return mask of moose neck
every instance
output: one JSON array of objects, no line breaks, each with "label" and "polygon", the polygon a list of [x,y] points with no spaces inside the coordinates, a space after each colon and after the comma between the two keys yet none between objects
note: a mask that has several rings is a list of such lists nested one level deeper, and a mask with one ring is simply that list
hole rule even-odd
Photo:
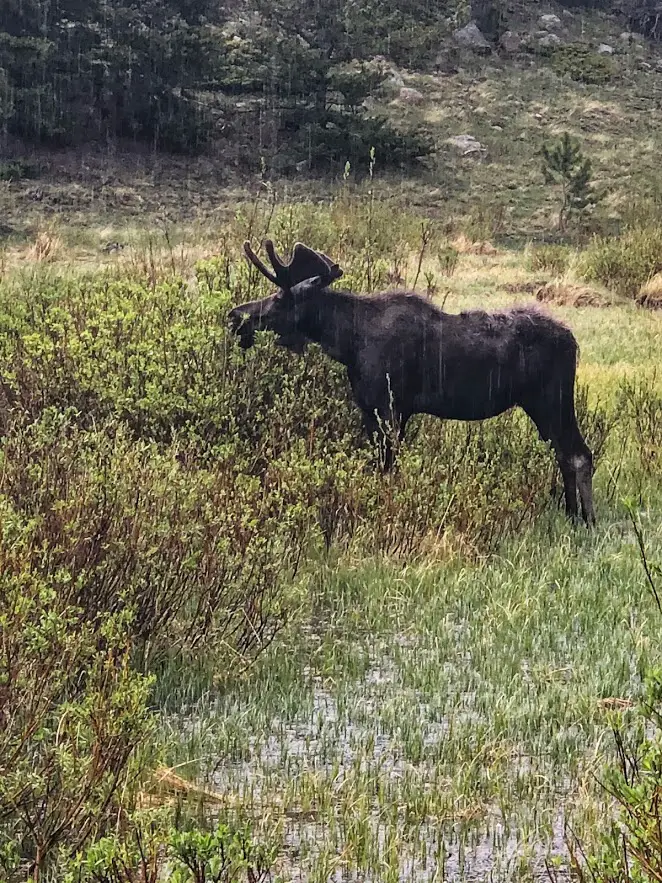
[{"label": "moose neck", "polygon": [[309,340],[319,344],[330,357],[350,368],[354,365],[359,348],[361,329],[367,327],[365,320],[361,321],[361,317],[369,312],[371,306],[369,299],[349,292],[325,289],[318,292],[309,307],[305,333]]}]

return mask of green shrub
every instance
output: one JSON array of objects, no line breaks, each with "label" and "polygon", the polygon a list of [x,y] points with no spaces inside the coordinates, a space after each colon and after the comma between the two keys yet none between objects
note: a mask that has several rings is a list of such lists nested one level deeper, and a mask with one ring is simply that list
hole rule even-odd
[{"label": "green shrub", "polygon": [[154,732],[148,701],[150,682],[131,669],[131,613],[101,614],[92,622],[78,608],[68,603],[60,590],[71,578],[64,569],[54,568],[50,576],[43,571],[49,548],[45,547],[35,556],[31,530],[4,499],[0,502],[2,529],[0,538],[0,761],[0,866],[2,879],[26,879],[26,868],[33,865],[35,881],[52,866],[60,848],[71,854],[114,827],[123,806],[132,803],[150,759],[150,745]]},{"label": "green shrub", "polygon": [[617,75],[618,69],[613,59],[593,51],[587,46],[580,44],[572,44],[555,47],[551,53],[551,66],[559,76],[568,76],[573,80],[591,85],[601,85],[610,81]]},{"label": "green shrub", "polygon": [[131,640],[149,662],[156,655],[206,644],[246,658],[269,642],[286,611],[280,591],[290,578],[305,548],[311,519],[292,489],[283,486],[268,459],[258,475],[250,447],[242,453],[230,438],[225,449],[216,448],[214,457],[201,463],[194,444],[174,443],[161,452],[154,442],[133,440],[124,426],[111,419],[90,430],[77,425],[75,412],[62,413],[50,408],[33,423],[16,422],[5,437],[0,495],[14,520],[23,525],[33,549],[29,562],[56,584],[59,602],[76,608],[90,624],[109,613],[131,612]]},{"label": "green shrub", "polygon": [[256,841],[249,826],[231,819],[219,822],[211,829],[198,823],[192,825],[186,821],[181,827],[173,825],[172,813],[151,814],[135,814],[131,819],[131,824],[121,837],[108,837],[97,840],[70,863],[65,883],[134,883],[138,880],[151,883],[166,879],[174,883],[243,883],[261,883],[272,878],[272,867],[276,857],[277,847]]},{"label": "green shrub", "polygon": [[662,476],[662,395],[658,390],[655,370],[643,377],[635,379],[624,379],[619,386],[616,404],[616,409],[621,416],[624,429],[628,434],[629,445],[636,457],[637,470],[649,478]]},{"label": "green shrub", "polygon": [[437,257],[441,271],[445,276],[450,277],[454,274],[459,262],[459,251],[451,245],[447,245],[437,251]]},{"label": "green shrub", "polygon": [[599,282],[621,294],[631,297],[636,296],[642,286],[652,277],[662,271],[662,226],[655,227],[635,227],[616,238],[596,238],[580,256],[579,271],[586,280]]},{"label": "green shrub", "polygon": [[544,272],[559,276],[567,271],[572,253],[567,247],[559,245],[548,245],[546,244],[533,247],[528,251],[528,268],[533,272]]}]

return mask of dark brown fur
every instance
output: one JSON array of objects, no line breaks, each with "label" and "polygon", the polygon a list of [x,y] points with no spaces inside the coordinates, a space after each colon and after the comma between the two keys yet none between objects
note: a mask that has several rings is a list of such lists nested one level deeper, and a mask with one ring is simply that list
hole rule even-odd
[{"label": "dark brown fur", "polygon": [[584,521],[593,524],[592,481],[592,456],[577,425],[573,400],[578,346],[569,328],[536,306],[517,307],[497,312],[472,311],[449,315],[415,293],[397,291],[368,296],[332,290],[317,276],[258,301],[241,305],[230,312],[230,320],[244,347],[252,345],[256,329],[273,330],[285,345],[299,352],[305,342],[318,342],[328,355],[345,365],[355,400],[362,412],[367,432],[379,439],[385,468],[390,468],[393,460],[393,430],[402,439],[408,419],[415,413],[428,413],[445,419],[479,420],[495,416],[515,406],[521,406],[535,423],[542,438],[552,443],[564,481],[566,512],[576,517],[578,487]]}]

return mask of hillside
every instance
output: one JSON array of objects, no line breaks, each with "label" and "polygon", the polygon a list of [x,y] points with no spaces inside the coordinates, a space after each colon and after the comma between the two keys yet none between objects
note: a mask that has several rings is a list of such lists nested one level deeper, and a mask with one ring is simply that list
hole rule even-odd
[{"label": "hillside", "polygon": [[[539,236],[552,233],[556,194],[544,185],[539,158],[542,145],[566,130],[577,137],[593,164],[595,182],[607,193],[588,229],[609,232],[621,222],[656,211],[662,197],[658,168],[662,127],[662,44],[624,30],[624,19],[591,10],[523,2],[509,6],[507,29],[495,43],[473,49],[461,44],[451,19],[445,17],[432,51],[420,49],[420,66],[398,64],[382,55],[355,65],[353,76],[360,80],[379,70],[375,86],[361,100],[360,114],[369,119],[383,118],[400,132],[424,131],[432,149],[423,159],[392,168],[387,141],[359,145],[361,161],[352,164],[348,182],[365,180],[369,146],[375,148],[376,197],[446,222],[459,219],[479,227],[482,236]],[[239,201],[252,199],[261,182],[268,181],[280,197],[326,199],[332,194],[343,169],[342,148],[332,166],[313,169],[293,142],[280,141],[275,154],[265,141],[262,152],[247,158],[242,132],[212,141],[197,155],[177,156],[126,136],[61,147],[5,134],[0,205],[4,243],[10,251],[32,242],[43,226],[56,224],[65,243],[90,256],[110,241],[135,237],[139,231],[164,225],[202,226],[213,235],[209,225],[230,215]],[[229,94],[219,98],[239,112],[254,99]],[[252,17],[247,13],[226,25],[226,34],[241,30]],[[285,175],[273,157],[293,157]],[[192,236],[199,243],[199,229]]]}]

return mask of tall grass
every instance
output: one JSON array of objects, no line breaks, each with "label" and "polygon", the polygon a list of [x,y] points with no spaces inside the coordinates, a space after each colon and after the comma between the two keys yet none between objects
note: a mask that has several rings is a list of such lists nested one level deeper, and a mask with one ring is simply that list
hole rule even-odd
[{"label": "tall grass", "polygon": [[597,281],[621,294],[634,298],[643,286],[653,277],[662,270],[662,226],[633,227],[618,238],[597,238],[586,250],[580,258],[579,272],[589,281]]}]

